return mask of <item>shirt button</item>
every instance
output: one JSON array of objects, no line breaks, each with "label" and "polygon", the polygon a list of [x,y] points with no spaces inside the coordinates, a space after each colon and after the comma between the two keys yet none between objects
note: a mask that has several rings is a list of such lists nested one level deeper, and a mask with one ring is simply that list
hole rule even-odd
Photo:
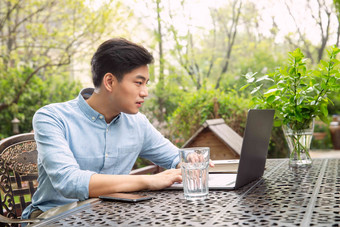
[{"label": "shirt button", "polygon": [[107,134],[109,131],[108,127],[106,130]]},{"label": "shirt button", "polygon": [[101,119],[103,119],[103,116],[98,117]]},{"label": "shirt button", "polygon": [[92,117],[92,120],[95,120],[95,117]]},{"label": "shirt button", "polygon": [[106,159],[108,156],[107,152],[105,155]]}]

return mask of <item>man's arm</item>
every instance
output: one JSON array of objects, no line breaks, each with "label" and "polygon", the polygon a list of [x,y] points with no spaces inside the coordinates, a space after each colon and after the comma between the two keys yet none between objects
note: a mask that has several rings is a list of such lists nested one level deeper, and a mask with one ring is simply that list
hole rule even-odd
[{"label": "man's arm", "polygon": [[114,175],[96,174],[92,175],[90,180],[89,187],[89,197],[97,197],[100,195],[108,194],[118,192],[129,192],[143,190],[159,190],[171,186],[173,183],[182,181],[181,170],[177,169],[171,169],[154,175]]},{"label": "man's arm", "polygon": [[46,108],[36,113],[33,122],[35,130],[35,137],[39,151],[39,158],[44,168],[46,176],[50,181],[54,189],[66,198],[70,198],[83,200],[89,197],[96,197],[102,194],[118,192],[125,192],[142,190],[146,189],[153,190],[161,189],[166,187],[177,181],[181,181],[180,171],[169,170],[155,175],[141,175],[137,176],[127,175],[111,175],[99,174],[93,171],[85,170],[81,170],[64,136],[64,127],[63,123],[56,114],[56,112]]}]

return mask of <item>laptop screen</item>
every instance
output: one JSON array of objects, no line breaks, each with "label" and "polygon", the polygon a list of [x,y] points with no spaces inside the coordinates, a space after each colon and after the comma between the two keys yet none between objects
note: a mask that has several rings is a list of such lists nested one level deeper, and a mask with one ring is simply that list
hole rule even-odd
[{"label": "laptop screen", "polygon": [[274,114],[274,110],[263,110],[251,109],[248,113],[246,127],[244,134],[240,160],[238,170],[238,174],[235,188],[238,188],[262,176],[264,171],[268,150],[269,143],[272,129]]}]

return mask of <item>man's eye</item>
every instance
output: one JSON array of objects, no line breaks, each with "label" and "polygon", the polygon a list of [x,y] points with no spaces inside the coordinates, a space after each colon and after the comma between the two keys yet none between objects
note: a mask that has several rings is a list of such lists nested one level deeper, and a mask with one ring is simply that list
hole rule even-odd
[{"label": "man's eye", "polygon": [[136,82],[136,84],[140,85],[144,84],[141,82]]}]

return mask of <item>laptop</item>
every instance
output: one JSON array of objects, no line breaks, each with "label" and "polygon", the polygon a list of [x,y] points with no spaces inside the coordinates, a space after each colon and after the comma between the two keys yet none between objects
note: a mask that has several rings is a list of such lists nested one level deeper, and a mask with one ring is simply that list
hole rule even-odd
[{"label": "laptop", "polygon": [[[237,173],[209,173],[209,189],[225,189],[230,190],[237,189],[261,177],[264,172],[270,137],[272,129],[274,114],[274,110],[270,110],[250,109],[248,112],[246,126],[243,139],[240,158]],[[180,183],[176,183],[166,189],[183,189],[183,185]]]}]

